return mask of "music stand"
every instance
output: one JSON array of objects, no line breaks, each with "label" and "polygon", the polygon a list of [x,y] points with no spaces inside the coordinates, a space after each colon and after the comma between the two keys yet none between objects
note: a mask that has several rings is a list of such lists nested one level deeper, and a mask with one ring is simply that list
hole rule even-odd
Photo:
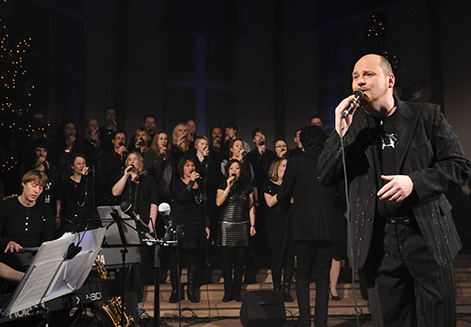
[{"label": "music stand", "polygon": [[[51,300],[72,292],[80,288],[83,284],[88,276],[103,240],[105,230],[101,228],[74,234],[66,233],[59,239],[43,243],[39,249],[31,264],[20,283],[15,290],[11,299],[4,309],[0,310],[2,315],[10,315],[34,306],[44,307],[44,303]],[[80,252],[70,259],[66,259],[72,242],[81,247]]]},{"label": "music stand", "polygon": [[[106,241],[108,245],[122,245],[123,243],[127,245],[141,245],[139,234],[137,230],[136,223],[130,216],[122,212],[119,206],[98,206],[97,211],[99,216],[102,224],[106,229],[105,236]],[[122,224],[118,224],[112,216],[112,212],[116,212],[121,219],[121,223]],[[120,225],[124,234],[125,240],[124,242],[120,234]]]}]

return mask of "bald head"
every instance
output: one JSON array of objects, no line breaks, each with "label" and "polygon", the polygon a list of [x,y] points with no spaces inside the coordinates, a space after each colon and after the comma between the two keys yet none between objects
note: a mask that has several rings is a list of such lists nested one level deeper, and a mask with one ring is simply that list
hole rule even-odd
[{"label": "bald head", "polygon": [[365,59],[365,60],[369,60],[376,61],[378,65],[381,69],[382,70],[384,75],[388,75],[392,73],[393,73],[391,64],[389,62],[386,58],[380,55],[374,54],[368,54],[361,57],[358,61],[358,62]]}]

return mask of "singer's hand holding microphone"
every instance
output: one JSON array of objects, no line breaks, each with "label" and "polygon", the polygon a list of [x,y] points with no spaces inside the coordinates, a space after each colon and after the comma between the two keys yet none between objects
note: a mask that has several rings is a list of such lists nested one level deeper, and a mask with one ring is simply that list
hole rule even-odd
[{"label": "singer's hand holding microphone", "polygon": [[359,105],[360,100],[363,98],[364,94],[362,90],[358,89],[353,94],[346,98],[339,104],[335,110],[335,117],[336,115],[335,124],[335,129],[339,135],[345,135],[353,119],[353,115],[356,109]]},{"label": "singer's hand holding microphone", "polygon": [[[190,175],[190,181],[194,181],[194,182],[201,178],[200,174],[196,171],[192,171]],[[194,189],[198,188],[198,183],[195,183],[193,187]]]},{"label": "singer's hand holding microphone", "polygon": [[227,180],[227,187],[230,189],[233,185],[235,181],[236,177],[236,174],[232,174]]},{"label": "singer's hand holding microphone", "polygon": [[134,165],[132,164],[131,164],[124,170],[124,174],[128,177],[131,175],[131,171],[134,169]]}]

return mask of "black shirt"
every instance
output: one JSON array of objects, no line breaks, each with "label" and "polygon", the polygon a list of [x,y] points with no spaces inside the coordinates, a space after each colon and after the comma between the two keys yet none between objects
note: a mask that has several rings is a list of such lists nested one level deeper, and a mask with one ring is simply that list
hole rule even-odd
[{"label": "black shirt", "polygon": [[[388,181],[382,179],[380,175],[395,175],[399,174],[399,168],[397,165],[397,153],[396,149],[398,137],[397,132],[397,114],[393,113],[391,116],[384,118],[377,118],[367,115],[369,128],[370,140],[373,146],[374,160],[376,175],[377,190],[379,191]],[[390,217],[411,216],[411,203],[413,196],[399,203],[391,203],[381,200],[377,196],[376,215],[380,217]]]},{"label": "black shirt", "polygon": [[13,241],[24,247],[39,247],[42,243],[54,239],[55,221],[51,207],[38,202],[33,207],[25,207],[19,202],[18,197],[14,197],[2,202],[0,206],[0,251],[3,253],[8,242]]}]

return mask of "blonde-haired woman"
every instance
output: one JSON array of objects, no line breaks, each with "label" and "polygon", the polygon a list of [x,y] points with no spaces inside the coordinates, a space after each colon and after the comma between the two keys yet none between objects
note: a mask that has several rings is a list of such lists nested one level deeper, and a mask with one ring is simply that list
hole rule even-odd
[{"label": "blonde-haired woman", "polygon": [[[290,294],[291,283],[294,271],[294,258],[295,254],[292,235],[292,227],[286,211],[279,203],[277,196],[280,186],[282,182],[287,163],[287,159],[283,158],[276,158],[271,165],[268,173],[269,178],[264,187],[264,196],[268,207],[266,223],[267,222],[268,246],[272,252],[272,263],[271,267],[274,290],[283,291],[284,299],[287,302],[292,302],[293,300]],[[282,271],[283,273],[283,285],[282,282]]]},{"label": "blonde-haired woman", "polygon": [[178,163],[180,159],[186,155],[194,155],[194,149],[190,149],[190,143],[188,139],[188,129],[187,125],[183,123],[179,123],[174,127],[172,135],[172,150],[171,154],[172,164],[172,168],[174,172],[178,172]]},{"label": "blonde-haired woman", "polygon": [[148,174],[144,167],[144,160],[142,156],[139,152],[134,151],[130,153],[126,159],[124,172],[120,179],[116,182],[112,188],[112,195],[117,198],[117,203],[121,203],[125,201],[131,204],[135,213],[139,214],[141,219],[152,229],[155,224],[159,203],[156,183],[153,177]]}]

